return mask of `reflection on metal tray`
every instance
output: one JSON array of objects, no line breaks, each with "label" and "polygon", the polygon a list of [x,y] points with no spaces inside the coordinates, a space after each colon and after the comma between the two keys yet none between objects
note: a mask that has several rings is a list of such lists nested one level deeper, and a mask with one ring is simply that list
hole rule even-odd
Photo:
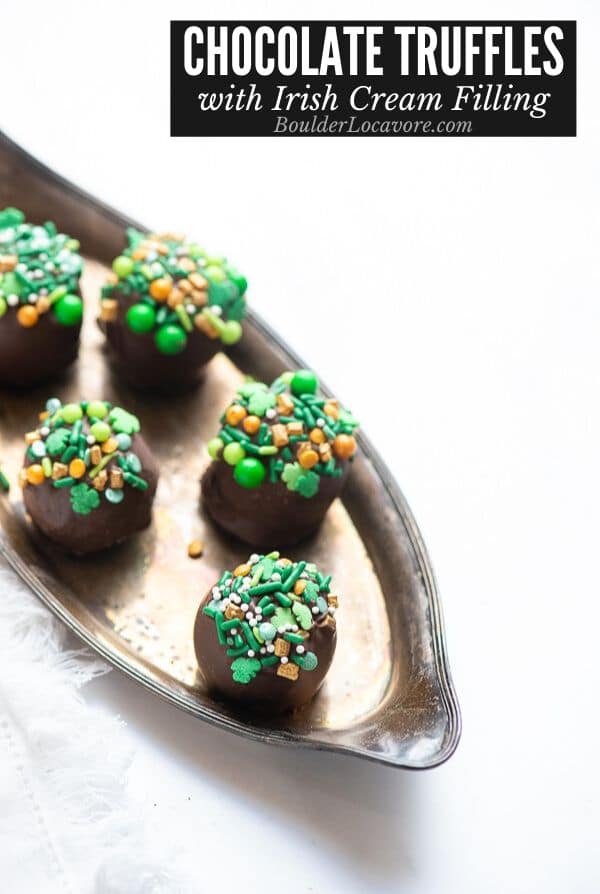
[{"label": "reflection on metal tray", "polygon": [[[233,732],[264,741],[333,750],[407,768],[427,768],[450,757],[460,736],[460,716],[446,660],[440,606],[429,561],[408,505],[365,436],[359,435],[361,454],[354,465],[342,503],[336,501],[317,537],[288,554],[317,562],[332,575],[341,597],[337,653],[323,689],[311,704],[292,714],[266,719],[241,712],[205,693],[194,659],[191,632],[197,604],[223,568],[235,566],[250,550],[216,531],[200,510],[198,481],[206,461],[205,443],[214,434],[220,412],[244,373],[271,380],[284,369],[304,364],[251,311],[242,341],[227,358],[221,354],[210,363],[202,388],[177,398],[150,397],[131,391],[112,377],[105,364],[95,320],[99,288],[110,260],[122,248],[124,227],[133,223],[57,177],[0,134],[0,206],[17,205],[33,220],[54,219],[61,229],[79,238],[88,260],[82,286],[87,309],[80,360],[64,378],[31,392],[0,392],[0,453],[5,471],[15,483],[23,452],[23,436],[51,391],[65,401],[85,396],[105,398],[126,406],[141,417],[144,433],[161,463],[161,475],[152,528],[132,541],[105,554],[84,559],[66,558],[33,532],[24,515],[17,485],[0,502],[0,551],[36,594],[81,638],[122,671],[186,711]],[[187,556],[187,543],[196,537],[205,541],[205,555],[195,562]]]}]

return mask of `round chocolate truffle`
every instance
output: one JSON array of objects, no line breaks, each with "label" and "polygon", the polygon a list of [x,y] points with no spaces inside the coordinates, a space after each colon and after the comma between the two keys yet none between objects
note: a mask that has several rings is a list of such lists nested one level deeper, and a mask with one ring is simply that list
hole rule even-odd
[{"label": "round chocolate truffle", "polygon": [[0,212],[0,385],[22,387],[36,385],[61,372],[77,358],[83,311],[83,303],[79,294],[79,280],[83,267],[81,256],[77,253],[78,241],[58,232],[52,221],[37,226],[27,222],[19,209],[7,208]]},{"label": "round chocolate truffle", "polygon": [[333,500],[340,495],[357,446],[354,434],[358,422],[336,400],[320,395],[317,377],[310,370],[283,373],[270,387],[263,383],[247,382],[240,386],[235,397],[221,418],[221,430],[207,445],[212,461],[203,475],[201,486],[203,502],[212,519],[229,533],[258,548],[294,545],[315,532]]},{"label": "round chocolate truffle", "polygon": [[195,652],[207,687],[230,699],[272,712],[278,712],[300,707],[313,697],[321,685],[333,659],[336,643],[336,624],[334,616],[339,599],[330,592],[330,578],[321,574],[315,565],[304,561],[292,562],[275,551],[265,555],[251,555],[248,560],[233,570],[224,572],[200,605],[194,627]]},{"label": "round chocolate truffle", "polygon": [[102,290],[99,324],[106,334],[108,357],[118,374],[136,388],[162,391],[188,387],[198,382],[207,363],[218,351],[239,341],[242,335],[241,321],[245,314],[247,280],[223,258],[210,256],[199,246],[173,234],[142,234],[130,228],[128,232],[129,246],[114,260],[111,280]]},{"label": "round chocolate truffle", "polygon": [[24,436],[27,446],[20,476],[24,504],[33,522],[41,532],[67,552],[80,555],[101,551],[125,540],[150,524],[158,477],[157,463],[140,433],[140,423],[136,416],[105,401],[98,400],[64,404],[52,397],[40,415],[38,427]]}]

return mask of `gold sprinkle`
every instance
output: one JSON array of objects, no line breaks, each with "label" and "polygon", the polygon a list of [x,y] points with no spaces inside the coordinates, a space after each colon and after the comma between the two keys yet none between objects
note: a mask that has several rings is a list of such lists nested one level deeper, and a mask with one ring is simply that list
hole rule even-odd
[{"label": "gold sprinkle", "polygon": [[118,302],[114,299],[105,299],[101,301],[100,318],[103,322],[116,322],[118,315]]},{"label": "gold sprinkle", "polygon": [[289,442],[289,437],[288,428],[284,425],[279,423],[271,426],[271,431],[273,439],[273,444],[277,447],[281,447],[287,445]]},{"label": "gold sprinkle", "polygon": [[208,283],[206,279],[198,273],[191,273],[188,278],[193,287],[199,290],[206,290],[208,286]]},{"label": "gold sprinkle", "polygon": [[236,577],[240,577],[248,575],[252,567],[247,563],[238,565],[234,570],[232,574]]},{"label": "gold sprinkle", "polygon": [[65,477],[68,473],[68,465],[58,462],[54,462],[52,469],[52,476],[53,480],[57,480]]},{"label": "gold sprinkle", "polygon": [[292,662],[287,662],[289,663],[283,664],[279,663],[277,670],[277,676],[283,677],[292,681],[297,681],[299,674],[299,669],[298,665]]},{"label": "gold sprinkle", "polygon": [[295,582],[294,588],[294,594],[299,596],[303,593],[306,587],[306,580],[300,579]]},{"label": "gold sprinkle", "polygon": [[122,489],[124,485],[123,472],[120,467],[115,467],[110,469],[110,487],[113,489]]},{"label": "gold sprinkle", "polygon": [[224,611],[224,615],[227,620],[238,619],[242,619],[244,614],[239,607],[232,604],[229,604]]},{"label": "gold sprinkle", "polygon": [[294,406],[293,402],[289,396],[285,394],[281,394],[277,396],[277,409],[280,415],[286,416],[291,414],[293,412]]},{"label": "gold sprinkle", "polygon": [[301,435],[303,432],[303,423],[299,421],[295,421],[287,424],[288,434],[291,435]]},{"label": "gold sprinkle", "polygon": [[32,431],[25,434],[25,442],[29,445],[40,439],[39,431],[35,430],[37,431]]},{"label": "gold sprinkle", "polygon": [[96,476],[93,480],[93,485],[96,490],[101,491],[105,489],[107,483],[108,477],[107,473],[105,469],[102,469]]},{"label": "gold sprinkle", "polygon": [[201,313],[200,313],[195,316],[194,322],[196,327],[197,328],[210,338],[214,339],[218,338],[218,332]]},{"label": "gold sprinkle", "polygon": [[338,597],[337,595],[329,594],[327,598],[328,605],[331,607],[337,608],[338,606]]},{"label": "gold sprinkle", "polygon": [[92,446],[90,450],[90,459],[92,466],[96,466],[101,462],[102,458],[102,448],[97,444]]},{"label": "gold sprinkle", "polygon": [[203,555],[204,549],[204,544],[202,540],[196,539],[189,543],[188,548],[188,556],[194,559],[198,558]]},{"label": "gold sprinkle", "polygon": [[15,255],[0,255],[0,272],[8,272],[14,270],[18,262],[18,257]]},{"label": "gold sprinkle", "polygon": [[287,657],[290,651],[290,643],[280,637],[276,637],[274,641],[274,652],[275,656],[280,657]]}]

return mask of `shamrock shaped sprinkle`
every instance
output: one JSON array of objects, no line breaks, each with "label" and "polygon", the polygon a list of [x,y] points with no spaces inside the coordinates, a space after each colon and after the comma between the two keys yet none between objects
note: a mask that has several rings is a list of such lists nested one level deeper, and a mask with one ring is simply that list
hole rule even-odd
[{"label": "shamrock shaped sprinkle", "polygon": [[71,488],[70,493],[71,504],[74,512],[78,514],[85,515],[89,514],[92,510],[98,507],[100,503],[100,497],[97,491],[93,488],[84,483],[80,483]]},{"label": "shamrock shaped sprinkle", "polygon": [[231,668],[234,681],[239,683],[246,684],[252,681],[256,675],[261,669],[261,664],[259,660],[255,658],[239,657],[232,662]]}]

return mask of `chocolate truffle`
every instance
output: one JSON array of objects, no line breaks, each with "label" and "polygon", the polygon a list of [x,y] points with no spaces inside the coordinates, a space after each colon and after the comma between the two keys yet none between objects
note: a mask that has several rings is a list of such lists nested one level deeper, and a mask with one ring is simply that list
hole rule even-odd
[{"label": "chocolate truffle", "polygon": [[59,373],[75,360],[78,352],[83,306],[79,291],[79,280],[82,270],[82,260],[78,252],[79,242],[59,232],[51,221],[38,226],[27,222],[19,209],[7,208],[0,212],[0,386],[28,387],[38,384]]},{"label": "chocolate truffle", "polygon": [[68,552],[80,555],[100,551],[123,541],[150,524],[152,505],[158,481],[158,470],[156,462],[140,433],[140,423],[136,416],[105,401],[97,400],[63,405],[56,397],[47,401],[45,411],[40,414],[38,427],[24,436],[27,446],[20,476],[25,506],[35,524],[48,538]]},{"label": "chocolate truffle", "polygon": [[334,616],[339,599],[330,592],[330,577],[322,575],[314,564],[304,561],[292,562],[275,551],[265,556],[253,554],[232,572],[225,571],[200,605],[194,628],[195,652],[207,687],[228,698],[268,711],[277,712],[299,707],[309,701],[321,686],[333,658],[336,644],[336,624]]},{"label": "chocolate truffle", "polygon": [[101,291],[100,325],[106,335],[108,356],[117,373],[135,387],[162,391],[195,384],[201,376],[203,368],[218,351],[239,341],[242,335],[241,321],[245,314],[247,280],[223,258],[210,256],[199,246],[173,234],[144,234],[128,229],[128,247],[114,260],[111,280]]},{"label": "chocolate truffle", "polygon": [[357,446],[354,434],[358,422],[336,400],[320,395],[317,377],[310,370],[283,373],[270,387],[261,382],[247,382],[240,386],[235,397],[221,418],[221,429],[207,446],[212,461],[205,472],[201,484],[203,502],[209,514],[223,529],[258,548],[292,545],[307,537],[317,529],[331,503],[341,492]]}]

